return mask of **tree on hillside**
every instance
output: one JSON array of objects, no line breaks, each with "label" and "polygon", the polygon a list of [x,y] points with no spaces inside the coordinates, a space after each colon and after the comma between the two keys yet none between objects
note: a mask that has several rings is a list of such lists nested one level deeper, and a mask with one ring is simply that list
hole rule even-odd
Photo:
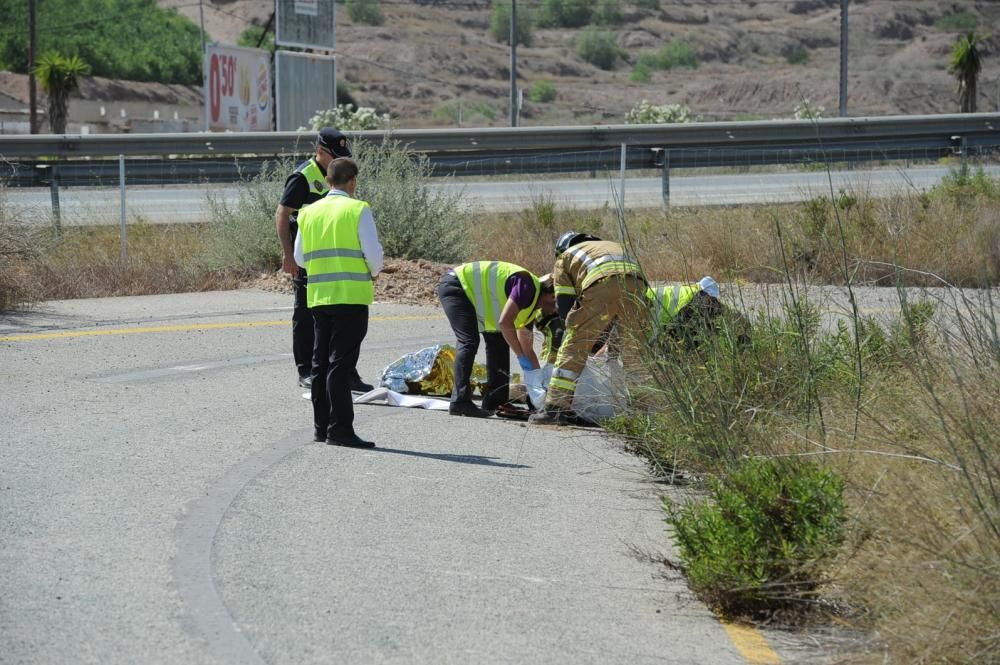
[{"label": "tree on hillside", "polygon": [[41,56],[35,69],[36,76],[42,88],[48,94],[48,112],[50,131],[55,134],[65,134],[68,114],[69,95],[78,89],[80,76],[87,75],[90,71],[90,67],[76,55],[64,56],[55,52],[47,52]]},{"label": "tree on hillside", "polygon": [[953,47],[950,58],[949,71],[954,74],[958,82],[958,89],[960,112],[965,113],[976,113],[977,82],[981,67],[981,59],[977,43],[979,38],[975,32],[971,31],[966,35],[960,38]]},{"label": "tree on hillside", "polygon": [[[171,8],[160,8],[154,0],[37,0],[37,52],[56,51],[66,55],[75,54],[89,64],[93,75],[110,78],[199,85],[202,77],[201,39],[198,26]],[[24,0],[0,0],[0,68],[22,73],[27,72],[28,34],[28,2]]]}]

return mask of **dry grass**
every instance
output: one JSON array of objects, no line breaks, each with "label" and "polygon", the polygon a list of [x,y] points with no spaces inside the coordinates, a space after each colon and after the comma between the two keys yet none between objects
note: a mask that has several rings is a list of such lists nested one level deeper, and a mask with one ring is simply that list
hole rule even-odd
[{"label": "dry grass", "polygon": [[[831,404],[827,414],[829,427],[823,441],[809,446],[811,453],[821,452],[847,481],[855,520],[853,547],[845,551],[829,592],[858,609],[860,625],[875,629],[890,648],[894,662],[1000,663],[1000,484],[1000,360],[995,343],[985,346],[968,334],[956,333],[959,317],[972,329],[996,331],[995,323],[954,310],[940,313],[950,330],[940,332],[952,341],[930,343],[908,364],[866,387],[856,437],[854,433],[855,408],[849,403]],[[795,448],[803,452],[802,438],[796,437]],[[992,317],[992,307],[987,303],[982,310]]]},{"label": "dry grass", "polygon": [[[845,284],[843,256],[846,251],[852,281],[886,285],[894,285],[896,264],[932,273],[957,286],[976,286],[1000,281],[1000,200],[981,197],[959,198],[901,194],[890,198],[872,198],[861,192],[840,196],[838,209],[826,199],[783,205],[672,209],[668,214],[648,210],[628,216],[631,245],[652,280],[688,280],[710,275],[725,281],[784,282],[787,267],[795,276],[814,283]],[[569,228],[615,239],[619,237],[617,216],[613,210],[590,212],[557,209],[542,198],[521,213],[488,215],[474,228],[472,255],[476,258],[495,258],[499,246],[505,259],[541,273],[551,270],[551,250],[558,235]],[[936,279],[908,272],[908,285],[934,285]],[[843,229],[837,223],[838,210]]]},{"label": "dry grass", "polygon": [[[150,225],[134,223],[129,226],[128,259],[122,261],[118,229],[114,227],[67,227],[58,238],[48,229],[30,232],[24,227],[6,227],[8,235],[27,240],[31,251],[21,252],[5,263],[0,278],[1,309],[43,300],[171,293],[236,288],[244,275],[239,271],[208,271],[199,264],[204,229],[196,225]],[[9,248],[13,245],[0,237],[0,246]]]}]

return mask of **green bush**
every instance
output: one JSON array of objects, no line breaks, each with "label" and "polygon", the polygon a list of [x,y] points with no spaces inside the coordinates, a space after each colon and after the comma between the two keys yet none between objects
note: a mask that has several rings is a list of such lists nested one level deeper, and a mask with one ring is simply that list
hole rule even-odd
[{"label": "green bush", "polygon": [[379,0],[347,0],[346,5],[349,16],[353,22],[361,24],[374,26],[381,25],[384,21],[384,16],[382,12]]},{"label": "green bush", "polygon": [[795,65],[804,64],[808,62],[810,57],[808,50],[799,46],[790,50],[785,54],[785,58],[788,63]]},{"label": "green bush", "polygon": [[978,23],[978,18],[973,14],[967,11],[959,11],[942,16],[936,21],[935,26],[942,30],[953,31],[965,33],[976,30]]},{"label": "green bush", "polygon": [[807,462],[753,458],[744,460],[725,478],[710,481],[711,500],[682,507],[665,502],[667,521],[674,529],[673,538],[680,551],[681,561],[692,587],[703,599],[727,613],[755,612],[809,598],[821,582],[822,566],[833,554],[844,538],[843,481],[831,471]]},{"label": "green bush", "polygon": [[644,63],[637,63],[633,68],[629,78],[632,82],[644,84],[649,83],[651,80],[650,68]]},{"label": "green bush", "polygon": [[614,32],[602,31],[593,27],[589,27],[578,35],[575,44],[576,53],[584,61],[605,70],[614,69],[617,60],[623,53],[616,43]]},{"label": "green bush", "polygon": [[[199,27],[174,9],[158,8],[155,0],[47,0],[38,7],[36,53],[55,51],[67,56],[76,55],[89,64],[95,76],[167,83],[202,84],[202,63]],[[28,34],[27,29],[27,3],[19,0],[0,0],[0,14],[8,31],[0,42],[0,68],[27,73]]]},{"label": "green bush", "polygon": [[592,21],[599,25],[619,25],[623,20],[623,14],[620,0],[598,0],[597,4],[593,12]]},{"label": "green bush", "polygon": [[927,193],[930,199],[941,198],[948,198],[960,204],[973,201],[978,198],[993,199],[1000,199],[1000,180],[992,177],[980,165],[974,169],[964,162],[957,168],[953,168],[942,178],[941,182],[930,189]]},{"label": "green bush", "polygon": [[444,193],[428,188],[428,182],[432,168],[426,157],[417,155],[398,142],[389,140],[380,145],[356,141],[350,146],[360,169],[357,196],[371,205],[381,242],[387,256],[408,259],[422,259],[445,262],[456,262],[464,258],[467,250],[467,224],[465,211],[461,208],[461,193]]},{"label": "green bush", "polygon": [[[388,257],[454,262],[465,257],[466,221],[459,194],[437,193],[427,187],[431,167],[426,158],[417,156],[400,143],[391,140],[379,146],[355,140],[350,147],[360,170],[356,195],[371,204],[381,243]],[[234,268],[260,270],[276,269],[280,264],[280,246],[275,235],[274,214],[284,188],[284,181],[297,165],[297,161],[285,160],[265,164],[260,174],[239,182],[237,200],[231,204],[221,197],[209,196],[210,219],[201,263],[208,269]]]},{"label": "green bush", "polygon": [[556,97],[556,89],[554,84],[548,80],[540,80],[534,82],[529,89],[528,97],[530,101],[538,103],[547,103],[553,101]]},{"label": "green bush", "polygon": [[290,158],[273,162],[266,162],[259,173],[238,183],[236,202],[230,203],[223,197],[209,194],[208,199],[210,220],[206,233],[204,249],[199,261],[208,269],[213,270],[227,268],[262,270],[275,270],[281,265],[281,249],[276,236],[274,217],[277,206],[283,192],[285,180],[298,164]]},{"label": "green bush", "polygon": [[273,53],[275,49],[274,38],[273,32],[269,31],[265,33],[263,26],[252,25],[241,33],[237,40],[237,45],[242,47],[266,49]]},{"label": "green bush", "polygon": [[537,23],[541,27],[554,27],[575,28],[584,26],[590,23],[593,12],[593,6],[591,0],[543,0],[539,10]]},{"label": "green bush", "polygon": [[697,68],[699,64],[698,56],[692,47],[685,42],[677,40],[671,40],[660,48],[656,55],[658,66],[661,69],[667,70],[675,68]]},{"label": "green bush", "polygon": [[[494,0],[491,11],[490,28],[490,35],[498,42],[510,44],[511,5],[503,0]],[[531,13],[525,8],[521,8],[517,13],[517,44],[527,46],[531,46],[533,42],[532,21]]]},{"label": "green bush", "polygon": [[660,8],[660,0],[631,0],[631,3],[635,6],[642,9],[650,10],[654,10],[658,11]]}]

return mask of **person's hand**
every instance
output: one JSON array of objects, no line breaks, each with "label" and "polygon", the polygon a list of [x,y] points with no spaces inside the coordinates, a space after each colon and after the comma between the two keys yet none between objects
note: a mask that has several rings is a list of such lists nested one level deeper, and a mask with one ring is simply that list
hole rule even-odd
[{"label": "person's hand", "polygon": [[531,371],[535,369],[532,363],[527,356],[522,355],[517,357],[517,360],[522,370],[526,372]]},{"label": "person's hand", "polygon": [[297,276],[298,271],[299,267],[295,262],[293,257],[289,256],[283,256],[282,264],[282,268],[284,272],[293,277]]}]

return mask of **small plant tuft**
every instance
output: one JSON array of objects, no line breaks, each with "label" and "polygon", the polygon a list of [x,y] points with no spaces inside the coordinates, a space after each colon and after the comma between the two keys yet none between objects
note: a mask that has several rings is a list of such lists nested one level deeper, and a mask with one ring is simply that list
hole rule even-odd
[{"label": "small plant tuft", "polygon": [[556,89],[554,84],[548,80],[539,80],[531,84],[528,95],[529,100],[536,103],[546,103],[554,101],[556,97]]},{"label": "small plant tuft", "polygon": [[347,0],[346,4],[349,16],[353,22],[360,24],[375,26],[382,25],[384,21],[384,16],[380,5],[379,0]]}]

